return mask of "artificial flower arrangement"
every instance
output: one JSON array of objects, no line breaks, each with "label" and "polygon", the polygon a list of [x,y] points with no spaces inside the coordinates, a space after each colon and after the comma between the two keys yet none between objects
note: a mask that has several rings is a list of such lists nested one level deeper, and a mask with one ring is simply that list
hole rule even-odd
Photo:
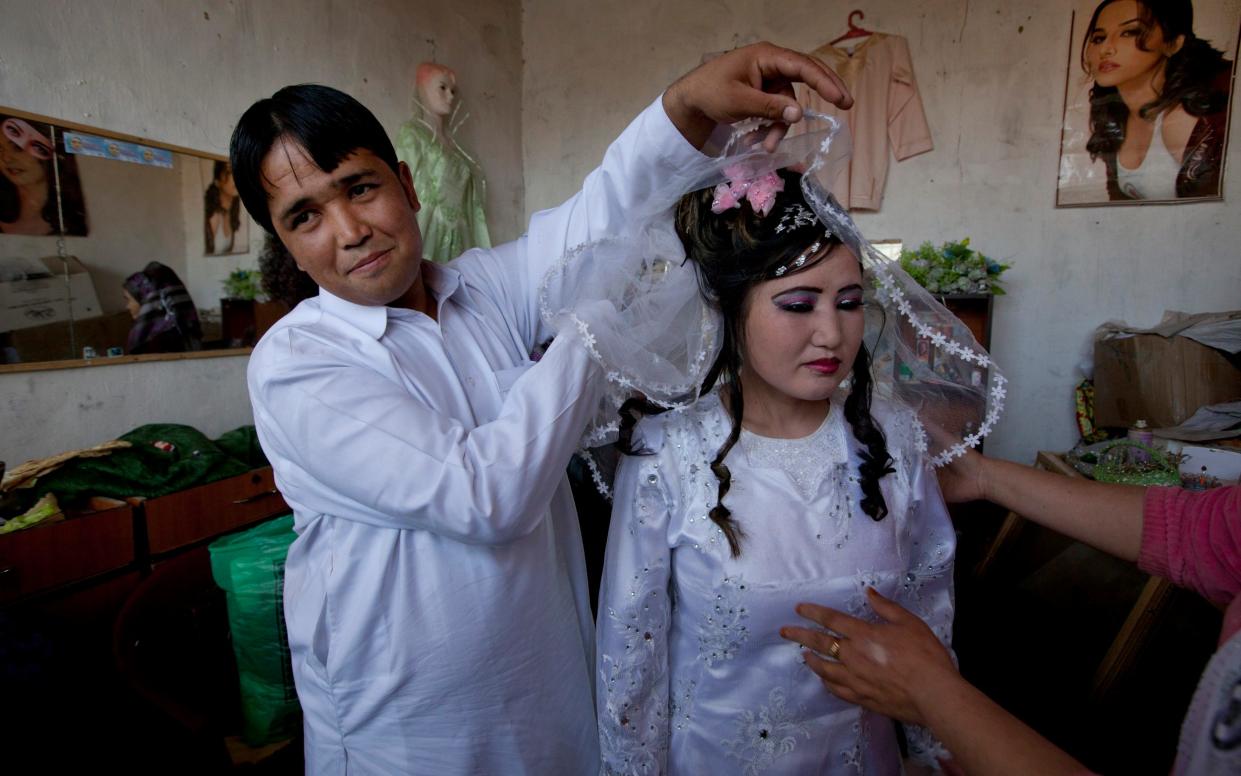
[{"label": "artificial flower arrangement", "polygon": [[261,284],[261,274],[259,270],[238,269],[231,272],[223,282],[225,297],[233,299],[254,300],[263,295]]},{"label": "artificial flower arrangement", "polygon": [[902,251],[899,264],[913,279],[929,291],[936,294],[983,294],[1002,295],[1006,293],[1001,286],[999,276],[1011,266],[1000,263],[971,248],[969,237],[959,241],[946,242],[937,249],[928,241],[912,251]]}]

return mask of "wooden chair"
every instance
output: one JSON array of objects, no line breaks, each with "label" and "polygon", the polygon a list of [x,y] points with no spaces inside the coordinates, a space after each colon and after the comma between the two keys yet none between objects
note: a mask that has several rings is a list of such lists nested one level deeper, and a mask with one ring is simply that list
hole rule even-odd
[{"label": "wooden chair", "polygon": [[[1091,688],[1091,697],[1095,700],[1103,699],[1115,684],[1133,665],[1143,645],[1166,608],[1173,589],[1168,581],[1159,577],[1148,577],[1125,621],[1096,669]],[[975,578],[982,579],[993,570],[997,561],[1010,551],[1023,533],[1032,527],[1018,512],[1009,512],[996,536],[975,568]],[[1070,477],[1083,476],[1070,466],[1061,455],[1044,451],[1037,454],[1036,465],[1040,468]]]}]

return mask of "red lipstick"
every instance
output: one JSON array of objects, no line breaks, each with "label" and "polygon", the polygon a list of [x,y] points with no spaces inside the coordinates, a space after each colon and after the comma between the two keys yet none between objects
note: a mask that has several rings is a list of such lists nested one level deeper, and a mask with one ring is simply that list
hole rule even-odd
[{"label": "red lipstick", "polygon": [[835,374],[838,370],[841,364],[840,359],[834,358],[825,358],[806,363],[805,366],[811,370],[820,374],[827,375]]}]

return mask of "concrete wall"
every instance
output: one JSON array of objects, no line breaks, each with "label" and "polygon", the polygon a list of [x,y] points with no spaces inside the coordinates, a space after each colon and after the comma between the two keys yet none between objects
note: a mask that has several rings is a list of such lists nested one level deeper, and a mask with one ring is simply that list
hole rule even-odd
[{"label": "concrete wall", "polygon": [[[859,216],[859,224],[871,238],[901,238],[908,244],[971,237],[973,246],[1014,266],[1005,277],[1010,295],[996,299],[992,351],[1011,379],[1007,413],[987,451],[1017,460],[1031,461],[1037,449],[1067,449],[1076,439],[1071,394],[1094,327],[1111,318],[1152,326],[1165,308],[1198,311],[1241,308],[1241,228],[1235,202],[1078,209],[1054,209],[1062,110],[1068,56],[1071,0],[1016,4],[1000,0],[930,0],[917,4],[891,0],[874,0],[866,5],[864,27],[907,37],[936,146],[934,151],[892,166],[881,212]],[[844,31],[847,13],[858,5],[813,0],[684,2],[577,3],[572,0],[532,0],[525,4],[526,67],[523,76],[523,144],[528,212],[550,206],[572,193],[626,123],[669,83],[699,62],[702,54],[760,38],[811,51]],[[1224,195],[1240,197],[1238,142],[1233,138]],[[1231,19],[1237,19],[1238,0],[1220,0]]]},{"label": "concrete wall", "polygon": [[[0,104],[212,153],[225,153],[234,122],[247,105],[286,84],[313,81],[344,88],[370,107],[391,132],[408,116],[414,69],[420,60],[432,57],[457,69],[461,93],[472,116],[458,138],[480,161],[488,177],[488,210],[495,239],[511,239],[520,233],[524,206],[521,161],[521,7],[512,0],[463,0],[449,4],[427,0],[374,0],[364,3],[312,0],[163,2],[48,0],[7,10],[0,28]],[[244,384],[245,357],[100,367],[78,370],[0,375],[0,459],[13,463],[110,439],[143,422],[189,422],[212,436],[252,420]],[[262,236],[253,229],[252,244]]]},{"label": "concrete wall", "polygon": [[0,415],[5,421],[0,458],[9,462],[10,468],[25,459],[93,445],[114,438],[139,425],[151,422],[179,423],[194,426],[213,438],[235,427],[252,422],[244,376],[245,358],[215,358],[119,365],[101,365],[82,368],[0,375]]}]

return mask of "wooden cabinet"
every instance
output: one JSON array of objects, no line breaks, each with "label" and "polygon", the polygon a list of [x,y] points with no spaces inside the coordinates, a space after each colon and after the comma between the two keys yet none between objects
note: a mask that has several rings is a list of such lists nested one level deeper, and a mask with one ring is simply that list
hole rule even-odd
[{"label": "wooden cabinet", "polygon": [[[0,679],[0,697],[15,711],[6,722],[4,762],[37,762],[44,771],[74,773],[109,766],[136,773],[226,772],[225,748],[217,739],[211,751],[144,694],[141,685],[115,661],[125,646],[157,650],[187,617],[210,616],[221,622],[224,595],[212,583],[206,545],[217,537],[289,511],[276,489],[270,467],[168,495],[81,515],[0,536],[0,639],[11,665]],[[225,681],[218,678],[232,665],[227,641],[207,642],[207,635],[227,635],[227,627],[208,632],[188,649],[160,655],[166,666],[201,684]],[[162,603],[183,620],[158,623],[139,637],[125,627],[123,614],[143,591],[176,597]],[[208,595],[203,599],[161,582],[188,564],[196,567],[195,590]],[[281,773],[301,772],[300,761]],[[219,765],[207,758],[218,753]]]},{"label": "wooden cabinet", "polygon": [[65,520],[0,536],[0,604],[6,603],[91,578],[135,564],[136,556],[133,508],[117,501],[116,506],[102,511],[71,515]]},{"label": "wooden cabinet", "polygon": [[146,500],[142,505],[147,539],[147,551],[155,558],[290,511],[276,489],[271,468],[265,467],[245,474],[196,487],[165,496]]},{"label": "wooden cabinet", "polygon": [[80,587],[103,575],[114,576],[119,570],[149,571],[150,562],[290,511],[275,487],[272,469],[265,467],[248,473],[164,496],[130,504],[113,500],[109,507],[90,512],[70,513],[65,520],[0,536],[0,605],[72,586]]},{"label": "wooden cabinet", "polygon": [[960,319],[970,330],[977,342],[990,352],[992,313],[994,296],[990,294],[951,294],[949,295],[936,295],[936,299]]}]

